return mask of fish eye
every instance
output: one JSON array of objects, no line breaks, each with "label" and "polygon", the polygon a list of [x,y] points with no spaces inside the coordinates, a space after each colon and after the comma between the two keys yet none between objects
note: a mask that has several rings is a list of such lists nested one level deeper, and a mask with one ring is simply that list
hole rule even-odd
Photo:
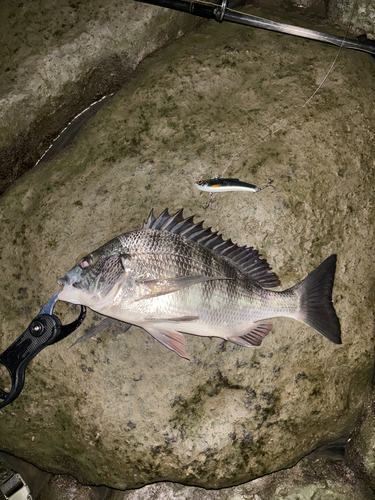
[{"label": "fish eye", "polygon": [[203,183],[203,179],[199,179],[197,182],[198,185],[201,185]]},{"label": "fish eye", "polygon": [[93,260],[91,256],[85,256],[79,263],[80,267],[83,269],[87,268],[92,264]]}]

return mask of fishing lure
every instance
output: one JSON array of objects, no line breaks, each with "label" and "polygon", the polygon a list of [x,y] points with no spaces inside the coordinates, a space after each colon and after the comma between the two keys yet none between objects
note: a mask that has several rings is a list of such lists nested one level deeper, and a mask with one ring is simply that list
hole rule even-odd
[{"label": "fishing lure", "polygon": [[195,185],[199,190],[210,193],[210,197],[209,202],[202,205],[205,210],[212,205],[213,194],[217,192],[242,191],[255,193],[261,191],[267,187],[272,186],[274,193],[275,189],[272,185],[273,181],[274,180],[269,179],[267,183],[263,186],[259,187],[242,181],[236,178],[222,178],[218,175],[216,178],[210,179],[205,180],[201,179],[196,182]]},{"label": "fishing lure", "polygon": [[[234,178],[222,178],[218,176],[212,179],[204,180],[201,179],[194,185],[199,189],[210,193],[210,197],[209,202],[202,205],[205,210],[212,205],[213,194],[216,192],[237,191],[257,192],[271,185],[273,181],[269,178],[269,182],[264,186],[259,188],[251,184],[246,183]],[[358,0],[355,0],[349,22],[344,37],[336,40],[331,40],[329,43],[339,42],[339,49],[328,71],[323,79],[309,98],[299,109],[293,111],[290,115],[290,117],[299,113],[304,108],[308,106],[330,75],[343,48],[350,48],[363,50],[363,48],[351,46],[351,43],[347,39],[350,23],[353,17],[357,4]],[[273,135],[285,126],[282,124],[275,129],[268,132],[247,146],[241,151],[234,154],[221,174],[224,175],[236,157],[240,155],[268,137]],[[222,0],[222,6],[215,11],[216,15],[220,14],[220,18],[215,19],[219,21],[226,20],[233,21],[225,18],[225,11],[227,7],[227,0]],[[328,41],[320,37],[320,41]],[[147,2],[151,0],[137,0]],[[158,0],[167,2],[172,0]],[[294,28],[288,33],[292,34]],[[368,52],[373,53],[373,48]],[[275,29],[270,27],[268,29]]]}]

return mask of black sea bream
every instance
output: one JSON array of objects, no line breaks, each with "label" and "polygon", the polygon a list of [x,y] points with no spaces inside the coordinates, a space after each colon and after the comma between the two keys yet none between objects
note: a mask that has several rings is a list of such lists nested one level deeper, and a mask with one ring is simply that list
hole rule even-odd
[{"label": "black sea bream", "polygon": [[183,220],[182,210],[171,216],[165,209],[159,217],[155,218],[152,211],[143,228],[118,236],[82,259],[58,282],[65,286],[58,296],[59,300],[85,305],[100,314],[142,327],[157,340],[182,357],[189,359],[185,350],[185,340],[182,333],[222,338],[243,346],[259,346],[264,338],[272,329],[272,324],[265,320],[276,317],[288,317],[306,324],[336,344],[341,344],[339,321],[332,304],[332,291],[337,257],[333,254],[305,279],[288,290],[279,292],[268,290],[279,285],[279,279],[255,249],[245,246],[239,247],[230,240],[224,241],[221,235],[203,227],[203,222],[195,224],[192,217]]}]

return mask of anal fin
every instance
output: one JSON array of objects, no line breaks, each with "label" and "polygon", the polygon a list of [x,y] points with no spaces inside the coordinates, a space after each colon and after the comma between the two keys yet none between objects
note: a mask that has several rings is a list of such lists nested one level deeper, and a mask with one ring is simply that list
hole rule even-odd
[{"label": "anal fin", "polygon": [[174,330],[170,330],[164,329],[158,330],[154,328],[147,328],[147,332],[163,345],[169,349],[173,351],[181,357],[190,360],[186,352],[185,344],[185,340],[184,336],[180,333]]},{"label": "anal fin", "polygon": [[242,346],[249,347],[260,346],[263,340],[272,329],[273,325],[268,322],[262,322],[255,324],[252,328],[242,335],[238,336],[228,337],[227,340],[231,342]]}]

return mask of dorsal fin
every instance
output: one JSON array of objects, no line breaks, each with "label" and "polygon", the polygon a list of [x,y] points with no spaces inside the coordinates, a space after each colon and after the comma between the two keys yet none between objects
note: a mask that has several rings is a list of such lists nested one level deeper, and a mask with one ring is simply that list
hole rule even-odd
[{"label": "dorsal fin", "polygon": [[157,229],[180,235],[205,247],[226,258],[236,265],[241,271],[256,282],[261,286],[267,288],[272,288],[280,285],[279,277],[272,271],[266,260],[261,258],[257,250],[251,247],[244,246],[240,247],[233,243],[231,239],[224,240],[218,232],[212,232],[210,228],[203,228],[203,221],[196,223],[193,222],[194,215],[183,219],[183,209],[181,209],[173,215],[169,214],[168,209],[166,209],[156,218],[151,210],[148,220],[143,222],[143,229]]}]

